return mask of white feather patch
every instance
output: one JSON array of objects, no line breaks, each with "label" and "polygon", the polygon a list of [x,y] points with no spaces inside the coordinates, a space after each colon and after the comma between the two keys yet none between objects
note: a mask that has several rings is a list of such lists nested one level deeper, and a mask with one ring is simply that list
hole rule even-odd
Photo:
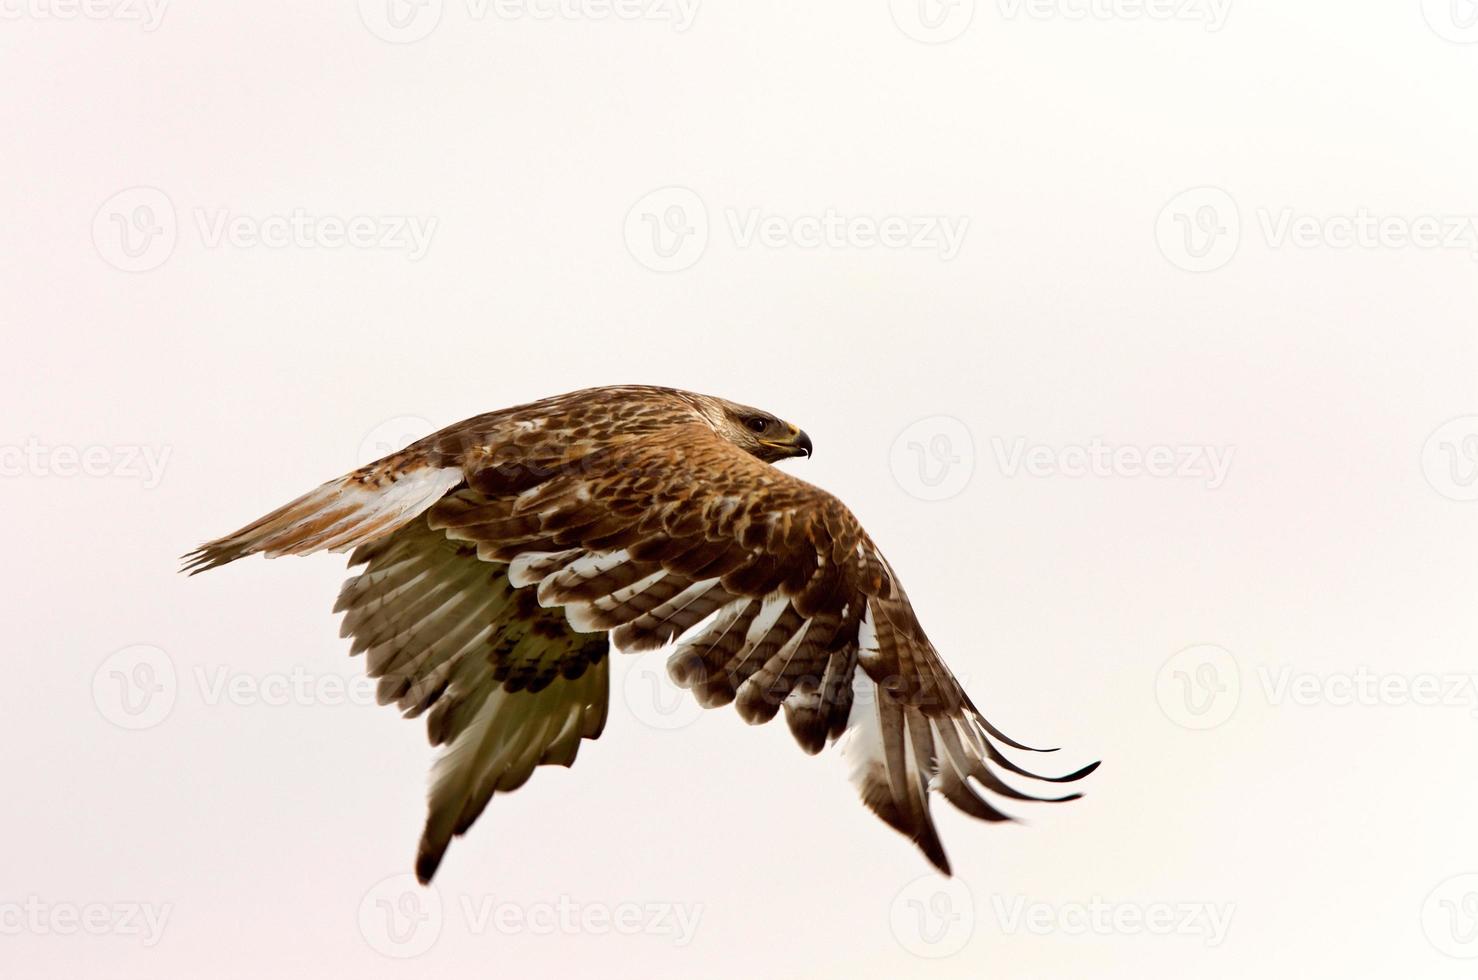
[{"label": "white feather patch", "polygon": [[789,603],[789,599],[777,591],[764,599],[760,610],[754,617],[746,634],[743,652],[746,652],[767,635],[783,613]]},{"label": "white feather patch", "polygon": [[884,756],[880,723],[876,707],[878,696],[877,685],[861,670],[856,670],[852,680],[853,700],[845,730],[836,743],[850,780],[860,788],[869,774],[882,764]]},{"label": "white feather patch", "polygon": [[872,602],[865,601],[864,614],[860,622],[858,632],[858,662],[863,671],[878,669],[880,658],[880,649],[873,619]]}]

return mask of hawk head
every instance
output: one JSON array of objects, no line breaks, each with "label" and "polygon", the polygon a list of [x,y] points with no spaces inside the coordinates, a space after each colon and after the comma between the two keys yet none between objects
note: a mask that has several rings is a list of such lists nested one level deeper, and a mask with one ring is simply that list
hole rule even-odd
[{"label": "hawk head", "polygon": [[705,421],[722,437],[757,458],[772,463],[782,459],[812,455],[813,448],[810,438],[798,427],[766,411],[711,396],[698,396],[697,406]]}]

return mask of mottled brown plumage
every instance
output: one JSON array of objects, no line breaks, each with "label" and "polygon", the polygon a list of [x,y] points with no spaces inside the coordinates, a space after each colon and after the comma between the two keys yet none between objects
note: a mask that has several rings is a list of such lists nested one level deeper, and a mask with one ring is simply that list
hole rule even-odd
[{"label": "mottled brown plumage", "polygon": [[[350,564],[364,569],[342,589],[343,632],[380,682],[379,697],[412,717],[427,711],[431,742],[448,747],[437,765],[416,872],[429,882],[453,836],[467,831],[494,793],[518,788],[539,764],[572,764],[581,740],[599,736],[607,713],[609,641],[625,652],[672,646],[670,675],[708,708],[731,703],[751,723],[764,723],[782,711],[798,743],[811,754],[840,738],[864,803],[916,843],[942,872],[950,869],[928,810],[931,788],[981,820],[1007,820],[976,788],[1017,799],[1035,799],[1001,780],[998,770],[1038,779],[1004,757],[996,742],[1020,749],[981,717],[925,635],[894,573],[850,511],[834,497],[770,464],[812,450],[801,430],[757,409],[673,389],[627,386],[577,392],[465,420],[317,490],[186,557],[192,573],[256,553],[272,556],[354,548]],[[1091,767],[1050,781],[1075,781]]]}]

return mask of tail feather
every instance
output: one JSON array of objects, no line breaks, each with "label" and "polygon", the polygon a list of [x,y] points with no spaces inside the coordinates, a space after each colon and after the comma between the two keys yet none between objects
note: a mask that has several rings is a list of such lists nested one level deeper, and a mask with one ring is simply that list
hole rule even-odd
[{"label": "tail feather", "polygon": [[416,465],[391,457],[324,484],[233,533],[206,543],[183,557],[183,570],[192,575],[258,552],[270,558],[286,554],[301,555],[323,550],[342,552],[385,535],[423,513],[464,480],[461,468],[439,467],[423,462]]}]

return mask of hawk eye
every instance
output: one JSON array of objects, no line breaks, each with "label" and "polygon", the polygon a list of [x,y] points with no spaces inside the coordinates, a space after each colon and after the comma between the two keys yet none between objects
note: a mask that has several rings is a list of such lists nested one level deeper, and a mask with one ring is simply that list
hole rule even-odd
[{"label": "hawk eye", "polygon": [[748,428],[757,433],[761,433],[765,431],[769,424],[768,420],[760,417],[751,417],[746,420],[746,424]]}]

